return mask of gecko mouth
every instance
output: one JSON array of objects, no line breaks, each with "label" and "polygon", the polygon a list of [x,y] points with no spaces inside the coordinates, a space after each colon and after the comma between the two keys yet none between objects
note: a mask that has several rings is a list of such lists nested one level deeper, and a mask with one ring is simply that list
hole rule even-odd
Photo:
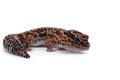
[{"label": "gecko mouth", "polygon": [[80,47],[81,52],[82,51],[89,50],[89,47]]},{"label": "gecko mouth", "polygon": [[64,49],[66,49],[73,52],[79,52],[89,50],[90,46],[89,42],[86,46],[84,45],[83,47],[82,45],[78,47],[74,47],[66,46],[66,48]]},{"label": "gecko mouth", "polygon": [[80,47],[81,50],[89,50],[90,46],[89,42],[87,42],[87,43],[81,46]]}]

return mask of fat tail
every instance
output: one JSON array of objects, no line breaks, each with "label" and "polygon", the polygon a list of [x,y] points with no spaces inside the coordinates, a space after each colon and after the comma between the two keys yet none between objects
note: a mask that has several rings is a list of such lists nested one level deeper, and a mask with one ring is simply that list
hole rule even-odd
[{"label": "fat tail", "polygon": [[21,56],[27,58],[31,57],[30,56],[26,51],[24,47],[21,42],[20,42],[15,34],[10,34],[12,35],[5,36],[4,40],[3,41],[3,47],[7,49],[8,51],[9,52],[15,55]]}]

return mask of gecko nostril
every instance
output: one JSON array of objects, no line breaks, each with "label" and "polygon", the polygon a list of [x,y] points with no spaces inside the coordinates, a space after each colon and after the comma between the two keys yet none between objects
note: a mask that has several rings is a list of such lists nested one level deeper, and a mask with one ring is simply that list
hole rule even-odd
[{"label": "gecko nostril", "polygon": [[86,35],[86,38],[89,39],[89,37],[90,36]]},{"label": "gecko nostril", "polygon": [[84,38],[86,38],[86,36],[84,35],[81,36]]}]

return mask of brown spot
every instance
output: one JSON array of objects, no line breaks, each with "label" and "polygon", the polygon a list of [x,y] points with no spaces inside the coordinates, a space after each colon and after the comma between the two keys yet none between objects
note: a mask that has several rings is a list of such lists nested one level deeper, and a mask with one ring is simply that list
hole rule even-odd
[{"label": "brown spot", "polygon": [[55,34],[60,35],[60,32],[58,31],[55,32],[57,33]]},{"label": "brown spot", "polygon": [[63,42],[60,44],[65,45],[65,43]]},{"label": "brown spot", "polygon": [[67,36],[71,38],[72,39],[76,38],[74,37],[76,36],[72,33],[70,32],[72,31],[68,31]]},{"label": "brown spot", "polygon": [[36,38],[39,36],[36,34],[34,34],[33,37]]},{"label": "brown spot", "polygon": [[67,32],[64,32],[64,35],[67,35]]},{"label": "brown spot", "polygon": [[53,35],[49,34],[48,33],[47,38],[53,38]]},{"label": "brown spot", "polygon": [[39,37],[47,36],[46,35],[46,31],[40,31],[42,32],[37,32],[39,33]]}]

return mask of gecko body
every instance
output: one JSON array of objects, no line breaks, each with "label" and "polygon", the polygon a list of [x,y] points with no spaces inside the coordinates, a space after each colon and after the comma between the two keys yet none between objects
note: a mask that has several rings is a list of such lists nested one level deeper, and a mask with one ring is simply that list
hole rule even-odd
[{"label": "gecko body", "polygon": [[54,51],[53,48],[61,48],[72,51],[81,51],[88,50],[90,46],[89,42],[88,41],[88,37],[89,39],[88,35],[87,35],[75,30],[67,30],[59,28],[47,27],[41,27],[43,28],[39,28],[31,30],[16,34],[10,34],[6,36],[5,37],[3,41],[3,45],[5,49],[6,48],[9,52],[14,54],[17,55],[27,58],[31,57],[30,56],[27,52],[27,51],[31,51],[32,50],[31,47],[38,46],[46,46],[47,50],[47,51],[51,52]]}]

